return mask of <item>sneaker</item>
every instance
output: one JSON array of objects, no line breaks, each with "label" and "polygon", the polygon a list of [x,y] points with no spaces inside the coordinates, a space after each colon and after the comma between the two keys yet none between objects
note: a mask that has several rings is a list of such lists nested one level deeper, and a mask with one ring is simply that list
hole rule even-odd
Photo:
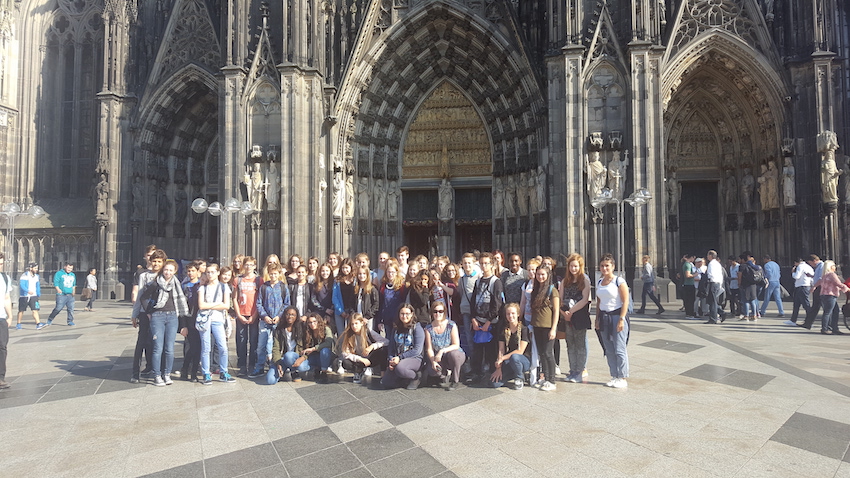
[{"label": "sneaker", "polygon": [[358,384],[362,383],[361,382],[362,373],[356,372],[353,375],[353,383]]},{"label": "sneaker", "polygon": [[336,373],[339,375],[343,375],[345,374],[345,370],[343,366],[342,367],[341,363],[337,369]]},{"label": "sneaker", "polygon": [[152,368],[146,368],[140,372],[140,375],[143,377],[148,377],[154,374]]},{"label": "sneaker", "polygon": [[572,374],[567,377],[565,381],[572,383],[578,383],[579,380],[578,375],[579,374]]},{"label": "sneaker", "polygon": [[248,375],[247,370],[245,367],[243,367],[239,369],[236,375],[238,377],[245,377]]},{"label": "sneaker", "polygon": [[366,367],[363,373],[363,376],[370,377],[374,374],[373,373],[372,367]]},{"label": "sneaker", "polygon": [[516,378],[515,380],[514,378],[514,390],[521,390],[524,386],[524,380],[520,378]]},{"label": "sneaker", "polygon": [[47,321],[45,327],[52,325],[52,320],[48,320],[48,323]]},{"label": "sneaker", "polygon": [[611,386],[614,388],[627,388],[628,385],[626,380],[623,378],[618,378],[620,379],[615,379],[614,384]]},{"label": "sneaker", "polygon": [[616,378],[612,378],[612,379],[604,385],[607,387],[613,387],[617,380]]},{"label": "sneaker", "polygon": [[17,331],[18,330],[22,330],[23,329],[22,324],[18,323],[16,326]]},{"label": "sneaker", "polygon": [[226,372],[222,372],[220,375],[220,381],[223,382],[228,383],[232,383],[236,382],[236,379]]},{"label": "sneaker", "polygon": [[555,391],[557,386],[553,383],[547,380],[541,385],[540,390],[543,391]]},{"label": "sneaker", "polygon": [[166,375],[164,379],[165,386],[166,385],[172,385],[173,383],[173,382],[170,376]]},{"label": "sneaker", "polygon": [[791,326],[795,326],[799,325],[795,322],[790,320],[786,320],[782,322],[785,325]]},{"label": "sneaker", "polygon": [[40,330],[47,327],[49,325],[46,323],[38,323],[36,326],[36,330]]},{"label": "sneaker", "polygon": [[286,371],[280,379],[279,381],[288,382],[293,381],[293,377],[291,372],[287,371]]},{"label": "sneaker", "polygon": [[417,371],[414,378],[410,381],[406,388],[408,390],[416,390],[419,386],[421,381],[422,373],[419,371]]},{"label": "sneaker", "polygon": [[211,385],[212,383],[211,374],[204,374],[203,382],[203,385]]},{"label": "sneaker", "polygon": [[656,315],[660,315],[664,313],[665,311],[666,310],[662,307],[657,311]]},{"label": "sneaker", "polygon": [[1,380],[0,381],[0,389],[7,389],[11,387],[11,386],[8,382]]},{"label": "sneaker", "polygon": [[586,369],[582,371],[581,376],[581,380],[582,382],[586,382],[588,378],[589,375]]},{"label": "sneaker", "polygon": [[67,325],[70,326],[75,326],[75,323],[73,322],[68,322]]},{"label": "sneaker", "polygon": [[162,377],[161,376],[157,376],[154,378],[153,385],[159,387],[164,387],[166,384]]},{"label": "sneaker", "polygon": [[[561,375],[562,373],[559,366],[556,365],[555,370],[555,376]],[[553,381],[555,378],[556,377],[553,377]]]},{"label": "sneaker", "polygon": [[178,370],[176,371],[171,372],[170,376],[171,376],[178,379],[182,377],[182,372]]},{"label": "sneaker", "polygon": [[136,377],[134,376],[130,378],[129,383],[138,384],[140,381],[139,377]]},{"label": "sneaker", "polygon": [[291,374],[291,378],[293,382],[301,382],[302,378],[301,378],[299,373],[297,372],[292,372]]},{"label": "sneaker", "polygon": [[249,378],[257,378],[262,376],[265,374],[263,370],[261,369],[256,369],[249,374],[248,375]]}]

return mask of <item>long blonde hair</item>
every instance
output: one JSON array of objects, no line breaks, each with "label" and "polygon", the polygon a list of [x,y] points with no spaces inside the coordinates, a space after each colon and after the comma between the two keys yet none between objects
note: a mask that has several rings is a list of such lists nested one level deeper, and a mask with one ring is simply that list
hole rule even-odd
[{"label": "long blonde hair", "polygon": [[[368,328],[366,319],[360,313],[354,313],[350,319],[348,324],[343,333],[339,337],[337,346],[339,352],[356,353],[356,337],[359,335],[361,344],[365,347],[369,340],[367,328]],[[355,321],[359,321],[362,325],[358,335],[352,330],[351,326]]]},{"label": "long blonde hair", "polygon": [[[371,294],[372,290],[372,280],[371,271],[365,266],[361,266],[355,274],[355,295],[359,295],[361,289],[365,291],[366,294]],[[361,281],[357,277],[360,273],[366,271],[366,279],[361,287]]]},{"label": "long blonde hair", "polygon": [[[566,273],[563,282],[565,286],[573,284],[577,285],[579,289],[583,290],[585,286],[585,262],[583,256],[577,253],[572,253],[566,260]],[[578,262],[579,266],[579,271],[574,277],[570,271],[570,264],[574,261]]]}]

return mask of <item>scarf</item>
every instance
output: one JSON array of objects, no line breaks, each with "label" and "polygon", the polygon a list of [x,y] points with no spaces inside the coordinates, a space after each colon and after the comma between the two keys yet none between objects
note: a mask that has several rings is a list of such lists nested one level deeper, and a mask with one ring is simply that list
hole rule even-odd
[{"label": "scarf", "polygon": [[173,293],[173,297],[174,303],[178,316],[189,316],[189,311],[187,301],[185,296],[181,287],[177,286],[177,281],[173,278],[167,282],[160,274],[156,278],[157,284],[159,287],[159,295],[154,309],[162,309],[165,305],[170,295]]}]

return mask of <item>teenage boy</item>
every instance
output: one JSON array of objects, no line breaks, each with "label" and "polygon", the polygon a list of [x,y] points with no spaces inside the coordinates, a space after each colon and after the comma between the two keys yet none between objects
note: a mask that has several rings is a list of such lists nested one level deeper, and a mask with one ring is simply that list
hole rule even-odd
[{"label": "teenage boy", "polygon": [[[6,389],[10,388],[10,384],[5,381],[6,375],[7,350],[9,339],[8,322],[11,318],[11,300],[10,295],[12,288],[11,280],[7,274],[0,272],[0,389]],[[4,255],[0,252],[0,271],[2,271],[5,260]]]},{"label": "teenage boy", "polygon": [[409,265],[408,262],[410,255],[408,247],[404,245],[399,247],[396,251],[396,257],[399,263],[400,267],[400,271],[403,277],[406,277],[408,270]]},{"label": "teenage boy", "polygon": [[60,313],[62,309],[67,309],[67,326],[75,326],[73,312],[74,313],[76,277],[73,272],[74,266],[66,262],[63,268],[55,273],[53,280],[56,291],[56,304],[49,316],[45,327],[51,325],[54,318]]},{"label": "teenage boy", "polygon": [[[134,353],[134,358],[131,378],[130,383],[139,383],[140,376],[152,374],[150,317],[142,310],[142,304],[137,300],[135,300],[131,315],[131,319],[133,327],[138,329],[137,341]],[[143,290],[156,276],[162,268],[167,257],[165,251],[157,248],[149,257],[149,268],[140,274],[136,285],[137,291]],[[144,352],[146,361],[146,365],[145,369],[140,371],[141,357]]]},{"label": "teenage boy", "polygon": [[18,305],[17,323],[16,328],[22,330],[22,319],[27,308],[31,308],[36,325],[36,329],[43,328],[46,324],[40,323],[39,311],[40,309],[39,300],[41,291],[40,284],[40,279],[38,274],[39,268],[37,263],[32,262],[28,264],[28,270],[22,274],[19,281],[20,289],[20,295]]},{"label": "teenage boy", "polygon": [[494,275],[494,259],[490,253],[482,253],[479,259],[482,275],[475,285],[471,299],[472,327],[474,337],[476,332],[490,332],[490,340],[473,344],[472,372],[479,378],[487,380],[487,368],[491,371],[495,369],[494,364],[496,357],[498,341],[496,337],[498,326],[497,326],[504,298],[504,292],[501,280]]},{"label": "teenage boy", "polygon": [[180,333],[184,338],[184,358],[182,368],[180,372],[180,377],[191,382],[198,382],[197,375],[200,360],[201,342],[200,332],[195,327],[195,320],[198,310],[198,290],[200,286],[200,263],[197,261],[193,261],[186,266],[186,279],[183,281],[182,286],[189,310],[189,316],[184,318],[180,329]]},{"label": "teenage boy", "polygon": [[256,302],[257,313],[259,318],[259,333],[255,367],[249,378],[255,378],[265,375],[264,367],[267,361],[271,363],[273,343],[273,332],[285,309],[290,303],[289,291],[285,284],[281,283],[282,270],[279,265],[273,264],[268,266],[267,271],[270,279],[260,289]]},{"label": "teenage boy", "polygon": [[461,294],[460,310],[462,317],[462,325],[463,333],[460,337],[462,348],[468,357],[472,356],[473,335],[472,332],[472,315],[471,300],[474,289],[480,275],[475,269],[476,257],[471,253],[467,253],[462,256],[462,267],[464,274],[459,280],[459,287]]},{"label": "teenage boy", "polygon": [[258,323],[259,322],[256,304],[258,291],[263,286],[263,281],[256,273],[257,262],[254,257],[248,256],[243,261],[243,275],[238,278],[237,289],[237,303],[236,340],[238,376],[246,376],[249,369],[253,371],[257,362],[257,347],[259,330]]}]

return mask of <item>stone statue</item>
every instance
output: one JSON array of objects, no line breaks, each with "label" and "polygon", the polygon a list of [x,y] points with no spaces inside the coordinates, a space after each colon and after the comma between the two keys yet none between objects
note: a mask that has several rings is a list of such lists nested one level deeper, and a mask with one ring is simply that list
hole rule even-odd
[{"label": "stone statue", "polygon": [[666,0],[657,0],[657,9],[659,21],[661,26],[665,26],[667,22],[666,15],[666,11],[667,9],[666,4]]},{"label": "stone statue", "polygon": [[495,177],[493,180],[493,218],[500,218],[504,217],[504,203],[505,193],[502,177]]},{"label": "stone statue", "polygon": [[450,220],[453,216],[453,189],[450,182],[444,178],[439,187],[439,203],[438,218],[442,220]]},{"label": "stone statue", "polygon": [[734,170],[730,169],[726,171],[726,176],[724,184],[724,202],[726,213],[733,213],[737,212],[738,200],[738,185]]},{"label": "stone statue", "polygon": [[397,181],[390,181],[387,194],[387,215],[390,220],[397,219],[398,217],[398,203],[400,194],[398,188]]},{"label": "stone statue", "polygon": [[531,214],[535,214],[539,212],[537,189],[537,176],[535,172],[530,172],[528,178],[528,182],[529,208]]},{"label": "stone statue", "polygon": [[835,161],[835,152],[839,147],[836,134],[831,131],[826,131],[817,135],[817,141],[818,151],[822,153],[821,170],[821,179],[822,199],[823,203],[833,203],[838,202],[837,189],[839,178],[843,171],[837,169]]},{"label": "stone statue", "polygon": [[355,197],[354,184],[354,180],[353,175],[349,174],[346,178],[344,183],[345,187],[345,215],[348,217],[352,217],[354,214],[354,201]]},{"label": "stone statue", "polygon": [[183,224],[185,223],[188,211],[188,196],[183,186],[177,186],[175,194],[175,218],[174,220],[175,224]]},{"label": "stone statue", "polygon": [[141,178],[137,176],[135,177],[132,189],[132,203],[133,207],[131,219],[136,221],[144,219],[144,187],[143,189]]},{"label": "stone statue", "polygon": [[528,174],[523,171],[518,178],[516,192],[516,198],[518,213],[519,216],[527,216],[529,211],[528,180]]},{"label": "stone statue", "polygon": [[256,144],[252,146],[252,150],[251,151],[250,156],[255,162],[259,162],[262,158],[263,156],[262,147]]},{"label": "stone statue", "polygon": [[621,151],[613,151],[613,156],[608,165],[608,171],[607,186],[611,191],[613,197],[620,199],[623,197],[624,185],[626,172],[627,160],[620,160]]},{"label": "stone statue", "polygon": [[757,188],[759,193],[759,202],[762,210],[769,210],[769,195],[767,183],[767,167],[764,163],[760,167],[760,174],[756,180],[758,184]]},{"label": "stone statue", "polygon": [[784,158],[784,166],[782,171],[783,185],[782,192],[783,190],[783,205],[786,207],[792,207],[796,206],[795,175],[795,169],[791,158]]},{"label": "stone statue", "polygon": [[319,216],[321,216],[325,207],[324,202],[324,194],[328,186],[328,185],[324,178],[322,178],[319,183],[319,191],[318,208]]},{"label": "stone statue", "polygon": [[514,206],[516,199],[516,192],[517,190],[514,176],[507,176],[506,180],[505,197],[506,199],[504,203],[506,213],[507,217],[516,217],[516,212]]},{"label": "stone statue", "polygon": [[593,151],[588,154],[587,160],[585,164],[587,176],[587,192],[590,199],[592,200],[600,195],[602,190],[605,186],[607,174],[606,167],[600,162],[600,153],[597,151]]},{"label": "stone statue", "polygon": [[346,186],[344,176],[341,169],[335,169],[333,174],[332,207],[332,212],[334,216],[342,216],[345,208],[345,192]]},{"label": "stone statue", "polygon": [[753,212],[753,196],[755,185],[755,180],[751,173],[750,167],[748,167],[744,169],[744,173],[741,180],[741,202],[744,212]]},{"label": "stone statue", "polygon": [[369,198],[369,189],[368,178],[362,176],[359,181],[357,190],[358,198],[358,214],[361,219],[365,219],[369,218],[370,203]]},{"label": "stone statue", "polygon": [[768,196],[768,205],[770,209],[779,209],[779,172],[776,168],[776,164],[773,160],[769,160],[767,166],[766,179],[765,183]]},{"label": "stone statue", "polygon": [[171,206],[171,202],[169,196],[166,182],[163,181],[159,183],[158,197],[159,195],[159,213],[157,219],[161,222],[167,222],[170,220]]},{"label": "stone statue", "polygon": [[547,206],[546,195],[546,190],[547,178],[546,173],[543,166],[538,166],[537,171],[536,189],[537,201],[537,212],[544,212]]},{"label": "stone statue", "polygon": [[850,204],[850,157],[846,156],[845,155],[843,163],[844,163],[842,177],[843,175],[844,203],[846,204]]},{"label": "stone statue", "polygon": [[[278,210],[278,207],[280,199],[280,175],[274,162],[270,162],[268,168],[267,179],[266,177],[267,189],[266,199],[268,207],[268,210]],[[270,155],[274,152],[270,149],[269,153]]]},{"label": "stone statue", "polygon": [[764,6],[765,19],[769,22],[773,21],[775,17],[774,10],[774,0],[763,0]]},{"label": "stone statue", "polygon": [[253,163],[251,169],[246,168],[246,171],[243,178],[243,182],[246,183],[249,200],[254,210],[260,211],[262,209],[264,197],[268,183],[263,176],[261,163]]},{"label": "stone statue", "polygon": [[678,215],[679,201],[681,197],[681,185],[677,179],[677,173],[675,169],[672,169],[668,177],[665,182],[665,186],[668,202],[668,215]]},{"label": "stone statue", "polygon": [[106,179],[106,174],[101,173],[100,176],[100,180],[95,187],[96,205],[96,216],[99,218],[104,218],[108,217],[107,202],[109,187],[108,183]]},{"label": "stone statue", "polygon": [[386,190],[383,179],[375,179],[374,198],[374,215],[375,219],[385,219],[386,199]]}]

